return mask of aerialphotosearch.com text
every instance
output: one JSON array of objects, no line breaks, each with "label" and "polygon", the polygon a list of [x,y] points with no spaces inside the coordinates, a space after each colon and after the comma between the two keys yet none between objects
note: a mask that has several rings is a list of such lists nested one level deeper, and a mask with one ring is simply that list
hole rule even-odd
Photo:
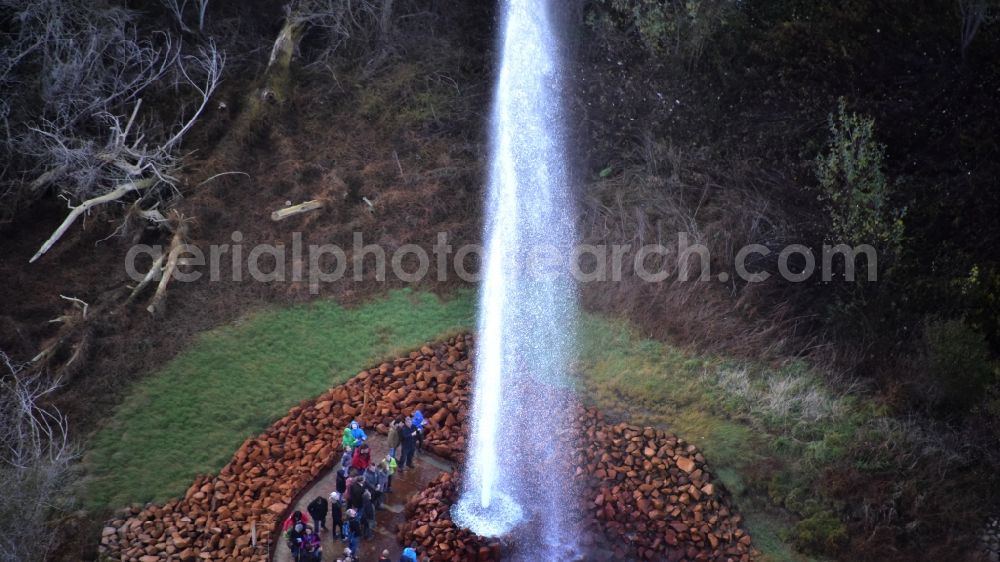
[{"label": "aerialphotosearch.com text", "polygon": [[[321,286],[348,278],[357,282],[386,281],[390,275],[405,283],[418,283],[433,275],[437,281],[447,281],[453,275],[466,282],[479,282],[484,268],[484,248],[477,244],[451,245],[447,232],[438,232],[435,243],[428,248],[417,244],[405,244],[389,248],[365,241],[362,233],[355,231],[350,248],[334,244],[304,244],[301,232],[292,233],[289,243],[246,244],[241,231],[233,231],[228,242],[208,245],[182,244],[169,250],[178,265],[172,272],[173,281],[194,282],[206,276],[211,281],[252,281],[264,283],[307,282],[311,293],[318,293]],[[688,233],[680,232],[674,244],[648,244],[636,247],[628,244],[579,244],[570,249],[543,245],[515,249],[499,248],[494,251],[522,253],[522,269],[515,273],[537,279],[569,275],[578,283],[619,281],[630,274],[648,283],[661,283],[669,279],[677,281],[728,282],[736,278],[748,283],[764,282],[776,274],[788,282],[804,282],[819,273],[822,280],[877,281],[877,253],[871,245],[824,245],[818,253],[801,244],[791,244],[776,250],[760,244],[747,245],[737,251],[725,271],[712,272],[712,256],[708,246],[692,241]],[[138,282],[148,276],[150,263],[156,263],[167,249],[161,245],[139,245],[132,246],[126,255],[125,268],[128,277]],[[770,268],[761,267],[764,262],[772,264]]]}]

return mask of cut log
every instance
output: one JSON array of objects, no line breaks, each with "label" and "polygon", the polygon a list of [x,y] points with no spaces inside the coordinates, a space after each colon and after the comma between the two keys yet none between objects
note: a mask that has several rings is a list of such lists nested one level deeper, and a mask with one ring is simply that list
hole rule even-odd
[{"label": "cut log", "polygon": [[280,221],[286,218],[322,208],[324,204],[321,200],[311,200],[300,204],[291,206],[275,211],[271,215],[271,219],[274,221]]}]

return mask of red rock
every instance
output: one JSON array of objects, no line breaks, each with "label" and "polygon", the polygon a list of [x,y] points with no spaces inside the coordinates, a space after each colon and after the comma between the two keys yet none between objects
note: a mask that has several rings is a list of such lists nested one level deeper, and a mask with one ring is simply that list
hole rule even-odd
[{"label": "red rock", "polygon": [[277,502],[272,504],[268,507],[268,511],[275,514],[281,514],[288,508],[286,503]]},{"label": "red rock", "polygon": [[[387,420],[420,405],[434,427],[426,443],[428,450],[459,464],[463,461],[470,397],[468,357],[464,346],[437,344],[367,371],[311,401],[303,401],[259,437],[246,440],[217,477],[198,477],[183,497],[161,506],[135,507],[102,530],[101,553],[112,559],[141,560],[142,556],[193,562],[204,560],[264,562],[249,548],[250,521],[256,520],[259,537],[273,531],[289,502],[319,471],[339,459],[339,432],[366,402],[365,415],[372,430],[385,431]],[[708,471],[696,467],[705,460],[697,448],[663,431],[626,424],[611,425],[595,410],[576,407],[572,410],[581,439],[569,452],[575,465],[575,478],[594,502],[586,508],[585,529],[604,533],[620,552],[619,558],[715,560],[726,553],[749,560],[759,556],[724,494],[716,494]],[[458,499],[458,479],[447,473],[407,502],[407,522],[398,529],[401,542],[423,545],[429,560],[500,560],[500,545],[456,528],[447,515],[447,505]],[[585,533],[580,544],[592,544],[589,533]],[[472,342],[471,338],[457,338],[453,342]]]}]

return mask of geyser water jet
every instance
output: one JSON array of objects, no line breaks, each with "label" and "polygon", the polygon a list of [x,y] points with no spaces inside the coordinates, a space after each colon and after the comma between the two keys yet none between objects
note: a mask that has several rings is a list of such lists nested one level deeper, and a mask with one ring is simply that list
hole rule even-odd
[{"label": "geyser water jet", "polygon": [[483,536],[506,535],[522,523],[527,544],[519,544],[516,552],[536,560],[554,560],[573,548],[574,533],[570,521],[575,508],[572,489],[573,473],[568,452],[572,447],[567,434],[568,367],[575,334],[576,288],[568,267],[575,237],[575,210],[570,191],[564,139],[563,82],[559,36],[550,0],[504,0],[500,42],[500,60],[490,123],[490,159],[485,228],[485,249],[475,355],[471,442],[468,449],[462,497],[453,510],[454,521]]}]

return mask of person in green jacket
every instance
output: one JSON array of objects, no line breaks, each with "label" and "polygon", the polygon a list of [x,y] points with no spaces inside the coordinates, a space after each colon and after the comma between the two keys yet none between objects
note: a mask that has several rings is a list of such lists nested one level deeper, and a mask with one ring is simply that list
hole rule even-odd
[{"label": "person in green jacket", "polygon": [[395,458],[390,454],[386,456],[386,457],[382,464],[386,465],[387,472],[387,476],[386,493],[391,492],[392,490],[392,480],[393,476],[396,472],[398,464]]},{"label": "person in green jacket", "polygon": [[352,432],[351,426],[350,428],[349,426],[344,428],[342,440],[342,444],[345,450],[349,449],[353,449],[357,441]]},{"label": "person in green jacket", "polygon": [[400,438],[396,420],[391,420],[387,436],[388,453],[390,457],[395,457],[396,450],[400,444]]}]

